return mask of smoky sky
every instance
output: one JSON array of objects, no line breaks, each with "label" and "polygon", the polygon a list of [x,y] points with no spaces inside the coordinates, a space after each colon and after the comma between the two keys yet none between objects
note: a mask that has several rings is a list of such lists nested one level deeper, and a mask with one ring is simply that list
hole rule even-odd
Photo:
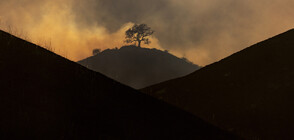
[{"label": "smoky sky", "polygon": [[[196,31],[199,27],[198,23],[195,17],[191,17],[191,13],[187,10],[173,2],[169,0],[148,0],[150,1],[142,0],[87,0],[76,3],[75,7],[77,10],[78,19],[84,26],[88,26],[88,24],[93,24],[97,23],[105,27],[110,31],[113,32],[117,30],[124,24],[128,22],[139,23],[146,23],[150,26],[156,31],[156,35],[163,44],[169,46],[173,43],[175,46],[180,45],[184,46],[185,40],[189,40],[195,43],[201,38],[201,30]],[[91,11],[88,11],[89,7],[84,6],[90,4]]]},{"label": "smoky sky", "polygon": [[[60,49],[67,44],[67,51],[73,60],[78,60],[90,55],[91,49],[96,48],[118,47],[124,43],[112,43],[122,41],[124,31],[134,23],[145,23],[155,30],[154,40],[150,47],[154,47],[168,50],[178,56],[185,56],[196,64],[205,65],[216,61],[253,44],[290,29],[294,26],[294,0],[237,0],[136,0],[36,0],[2,0],[0,3],[0,18],[9,21],[13,25],[19,28],[23,28],[29,33],[34,31],[34,35],[42,34],[48,37],[47,33],[42,31],[49,24],[48,28],[54,25],[54,20],[57,20],[53,36],[48,36],[54,41],[63,43],[54,43]],[[56,39],[67,35],[72,36],[63,41]],[[64,43],[71,41],[75,43]],[[43,7],[47,4],[47,8]]]},{"label": "smoky sky", "polygon": [[[277,5],[276,9],[273,5],[277,3],[273,0],[268,1],[262,0],[259,3],[252,0],[241,1],[229,0],[184,0],[181,1],[173,0],[108,0],[84,0],[76,3],[74,7],[76,10],[80,21],[85,24],[90,24],[97,23],[102,25],[111,31],[115,31],[123,24],[129,22],[141,23],[143,22],[148,24],[154,28],[157,32],[157,36],[164,44],[171,45],[181,45],[185,46],[186,41],[196,43],[207,35],[210,34],[218,34],[220,30],[228,30],[235,28],[250,28],[262,20],[266,16],[270,16],[271,12],[269,15],[264,14],[269,10],[273,13],[281,11],[275,11],[283,8],[293,6],[293,2],[287,0],[283,2],[284,4]],[[272,18],[276,18],[274,13]]]}]

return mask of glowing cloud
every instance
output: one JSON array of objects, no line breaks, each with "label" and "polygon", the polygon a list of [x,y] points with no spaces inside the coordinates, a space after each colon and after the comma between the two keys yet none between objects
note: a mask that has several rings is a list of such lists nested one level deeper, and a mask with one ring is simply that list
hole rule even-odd
[{"label": "glowing cloud", "polygon": [[201,65],[205,65],[218,60],[257,42],[292,28],[294,24],[294,0],[237,0],[164,0],[106,0],[29,0],[2,0],[0,3],[0,24],[2,29],[11,30],[35,43],[44,44],[50,44],[56,52],[69,58],[76,61],[91,55],[91,49],[98,48],[104,49],[109,48],[120,47],[123,45],[124,33],[133,23],[146,23],[156,31],[155,35],[152,39],[152,45],[143,47],[152,47],[166,49],[180,57],[184,56],[196,63]]}]

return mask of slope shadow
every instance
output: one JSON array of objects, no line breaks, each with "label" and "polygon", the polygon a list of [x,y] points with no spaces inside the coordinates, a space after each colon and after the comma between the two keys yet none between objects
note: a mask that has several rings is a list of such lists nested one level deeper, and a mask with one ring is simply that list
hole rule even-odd
[{"label": "slope shadow", "polygon": [[189,75],[142,89],[141,91],[186,110],[219,127],[239,135],[247,139],[267,139],[271,140],[280,139],[294,139],[294,133],[291,132],[294,128],[294,113],[292,108],[294,105],[294,52],[294,29],[286,32],[262,42],[256,44],[220,61],[205,67]]},{"label": "slope shadow", "polygon": [[55,139],[108,139],[112,140],[117,139],[176,139],[238,139],[238,138],[211,125],[185,112],[159,101],[121,84],[102,75],[73,62],[65,59],[40,47],[15,37],[0,30],[0,109],[1,113],[0,118],[0,139],[40,139],[44,140]]}]

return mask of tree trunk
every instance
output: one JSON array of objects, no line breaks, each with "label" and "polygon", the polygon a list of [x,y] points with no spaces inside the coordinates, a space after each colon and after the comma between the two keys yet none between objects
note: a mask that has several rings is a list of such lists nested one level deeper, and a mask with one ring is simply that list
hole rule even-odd
[{"label": "tree trunk", "polygon": [[138,41],[138,47],[141,47],[141,41]]}]

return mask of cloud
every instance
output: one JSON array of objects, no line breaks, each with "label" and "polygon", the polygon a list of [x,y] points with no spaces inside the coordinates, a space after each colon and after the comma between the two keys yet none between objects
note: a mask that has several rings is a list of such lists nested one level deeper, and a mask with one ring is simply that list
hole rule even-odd
[{"label": "cloud", "polygon": [[[49,45],[50,49],[75,61],[82,59],[91,55],[93,48],[99,48],[104,49],[118,47],[124,45],[124,32],[133,25],[130,21],[119,25],[119,27],[115,31],[111,32],[103,26],[97,23],[85,26],[81,26],[82,22],[77,20],[76,14],[73,8],[75,1],[71,0],[43,0],[39,1],[27,0],[26,1],[10,0],[0,6],[0,13],[2,29],[11,32],[16,35],[22,37],[42,46],[45,47]],[[156,42],[156,38],[152,40]]]},{"label": "cloud", "polygon": [[54,47],[68,53],[69,58],[76,60],[89,56],[92,48],[112,48],[121,46],[124,38],[124,31],[134,23],[146,23],[156,31],[153,42],[150,47],[154,47],[166,49],[179,56],[186,56],[195,63],[202,65],[208,64],[218,60],[257,42],[292,28],[294,23],[294,1],[290,0],[260,0],[258,1],[252,0],[178,0],[85,0],[81,1],[77,0],[5,0],[0,2],[0,18],[6,22],[29,33],[32,39],[36,41],[38,37],[50,38]]}]

